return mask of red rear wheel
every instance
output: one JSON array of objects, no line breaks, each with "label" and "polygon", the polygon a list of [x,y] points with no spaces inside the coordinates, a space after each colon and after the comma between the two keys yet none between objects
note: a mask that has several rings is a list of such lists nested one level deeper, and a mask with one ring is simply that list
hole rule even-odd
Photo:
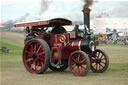
[{"label": "red rear wheel", "polygon": [[69,64],[70,70],[74,75],[81,76],[87,75],[88,71],[89,73],[90,65],[90,61],[87,54],[85,52],[81,51],[76,51],[72,53],[69,59]]},{"label": "red rear wheel", "polygon": [[37,74],[42,73],[45,71],[46,71],[49,66],[49,63],[50,51],[49,47],[45,41],[38,39],[35,39],[28,41],[25,46],[23,52],[23,62],[25,67],[29,72],[34,73],[39,73]]},{"label": "red rear wheel", "polygon": [[95,52],[95,57],[90,57],[91,63],[91,70],[96,73],[102,73],[107,70],[109,63],[109,59],[107,55],[104,51],[97,49]]}]

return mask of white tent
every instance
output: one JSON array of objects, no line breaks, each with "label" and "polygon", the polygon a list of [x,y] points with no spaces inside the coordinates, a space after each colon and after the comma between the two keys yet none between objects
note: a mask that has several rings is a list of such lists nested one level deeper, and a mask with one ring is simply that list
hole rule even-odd
[{"label": "white tent", "polygon": [[117,29],[118,32],[128,32],[128,18],[93,18],[95,19],[91,20],[90,24],[91,28],[94,28],[95,27],[97,33],[101,32],[104,33],[106,32],[106,28],[111,28],[111,30],[116,29]]}]

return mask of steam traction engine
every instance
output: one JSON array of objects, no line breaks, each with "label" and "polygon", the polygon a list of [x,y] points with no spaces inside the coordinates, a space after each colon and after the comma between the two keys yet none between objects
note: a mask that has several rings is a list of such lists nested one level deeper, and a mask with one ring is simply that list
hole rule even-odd
[{"label": "steam traction engine", "polygon": [[109,64],[109,60],[107,54],[103,51],[99,49],[96,49],[95,40],[95,36],[94,36],[88,32],[87,31],[86,27],[90,28],[89,15],[90,9],[86,9],[84,10],[83,11],[84,15],[84,19],[85,31],[81,31],[78,26],[79,25],[75,25],[73,30],[69,32],[70,31],[67,32],[63,26],[66,25],[72,25],[72,22],[69,20],[61,18],[58,18],[46,21],[35,22],[19,24],[16,24],[15,27],[26,27],[25,31],[27,35],[24,41],[25,47],[24,45],[23,56],[23,62],[25,67],[30,73],[34,73],[38,74],[43,73],[49,68],[54,71],[63,71],[69,67],[71,72],[75,75],[80,76],[86,75],[89,71],[90,68],[93,72],[100,73],[101,73],[107,70]]}]

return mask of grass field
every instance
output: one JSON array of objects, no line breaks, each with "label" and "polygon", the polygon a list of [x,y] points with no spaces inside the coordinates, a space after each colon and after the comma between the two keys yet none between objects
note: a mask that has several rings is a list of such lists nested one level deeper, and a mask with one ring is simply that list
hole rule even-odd
[{"label": "grass field", "polygon": [[5,46],[10,49],[10,52],[8,53],[0,53],[0,85],[128,85],[128,46],[118,45],[103,45],[96,47],[105,50],[109,56],[110,60],[110,64],[108,69],[106,72],[102,73],[94,73],[91,71],[89,72],[87,76],[81,77],[74,76],[68,69],[66,71],[62,72],[54,72],[48,69],[48,70],[45,74],[41,74],[37,75],[38,74],[32,74],[26,71],[26,70],[23,65],[22,60],[22,55],[23,43],[24,35],[21,33],[16,33],[2,32],[1,34],[0,47],[3,46]]}]

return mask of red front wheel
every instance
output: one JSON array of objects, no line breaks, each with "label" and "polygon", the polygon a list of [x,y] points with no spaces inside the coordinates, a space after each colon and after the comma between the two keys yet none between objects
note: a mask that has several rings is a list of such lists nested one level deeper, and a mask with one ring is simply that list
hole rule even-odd
[{"label": "red front wheel", "polygon": [[90,65],[90,61],[87,54],[85,52],[81,51],[76,51],[74,52],[73,52],[69,58],[69,64],[70,70],[74,75],[81,76],[87,75],[88,71],[89,73]]},{"label": "red front wheel", "polygon": [[49,48],[48,44],[43,40],[38,39],[34,39],[29,41],[28,41],[25,46],[23,52],[23,62],[25,67],[29,72],[33,73],[37,73],[37,74],[45,72],[49,66],[50,49]]}]

